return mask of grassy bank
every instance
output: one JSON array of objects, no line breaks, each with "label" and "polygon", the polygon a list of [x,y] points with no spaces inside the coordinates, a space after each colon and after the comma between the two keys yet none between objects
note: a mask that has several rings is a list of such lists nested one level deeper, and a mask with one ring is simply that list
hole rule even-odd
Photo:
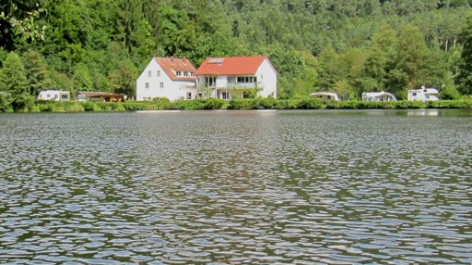
[{"label": "grassy bank", "polygon": [[[115,102],[38,102],[16,112],[116,112],[146,110],[201,110],[224,109],[238,110],[257,109],[409,109],[432,108],[443,108],[468,109],[472,108],[472,100],[444,100],[424,103],[416,101],[378,102],[354,101],[326,101],[318,99],[276,100],[278,99],[263,98],[265,99],[235,99],[228,101],[217,99],[208,99],[186,100],[172,102],[160,99],[154,101],[144,102],[129,101],[123,103]],[[4,106],[4,108],[0,108],[0,112],[15,112],[11,106]]]}]

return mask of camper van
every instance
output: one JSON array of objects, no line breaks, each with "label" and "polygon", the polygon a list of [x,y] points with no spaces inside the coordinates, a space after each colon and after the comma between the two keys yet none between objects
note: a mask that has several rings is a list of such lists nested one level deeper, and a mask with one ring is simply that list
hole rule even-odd
[{"label": "camper van", "polygon": [[437,101],[439,100],[438,96],[439,92],[436,88],[427,88],[423,85],[421,89],[412,90],[408,90],[408,98],[407,96],[408,101],[424,101],[422,102],[431,101]]},{"label": "camper van", "polygon": [[365,101],[397,101],[394,95],[388,92],[382,91],[378,92],[363,92],[362,95],[362,100]]},{"label": "camper van", "polygon": [[340,99],[337,93],[331,92],[315,92],[308,95],[311,97],[318,98],[326,100],[332,100],[339,101]]},{"label": "camper van", "polygon": [[70,99],[70,93],[69,91],[53,90],[44,90],[39,93],[37,99],[40,100],[62,101],[69,101]]}]

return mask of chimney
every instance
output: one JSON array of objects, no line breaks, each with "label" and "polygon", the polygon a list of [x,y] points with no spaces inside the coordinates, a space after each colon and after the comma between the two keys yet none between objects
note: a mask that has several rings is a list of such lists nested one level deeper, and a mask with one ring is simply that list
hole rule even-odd
[{"label": "chimney", "polygon": [[173,55],[170,59],[170,60],[173,64],[174,60],[174,56]]}]

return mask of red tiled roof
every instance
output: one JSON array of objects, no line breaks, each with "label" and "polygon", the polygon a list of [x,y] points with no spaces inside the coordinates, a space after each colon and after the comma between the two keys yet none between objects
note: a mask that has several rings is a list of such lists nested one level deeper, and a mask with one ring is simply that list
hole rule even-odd
[{"label": "red tiled roof", "polygon": [[[196,69],[186,58],[180,59],[171,57],[173,58],[153,58],[160,66],[163,70],[169,77],[171,80],[178,81],[195,81],[197,77],[191,76],[184,76],[184,72],[195,73]],[[182,72],[182,76],[176,76],[175,72]]]},{"label": "red tiled roof", "polygon": [[227,75],[250,74],[255,74],[260,66],[267,57],[268,56],[250,56],[248,57],[231,57],[211,58],[207,58],[198,69],[195,73],[197,75]]}]

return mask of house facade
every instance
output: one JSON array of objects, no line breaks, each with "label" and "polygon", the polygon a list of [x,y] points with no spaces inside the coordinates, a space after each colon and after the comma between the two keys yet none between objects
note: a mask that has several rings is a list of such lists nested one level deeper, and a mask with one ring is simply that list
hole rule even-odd
[{"label": "house facade", "polygon": [[195,84],[196,80],[194,74],[196,70],[194,66],[185,58],[179,59],[171,57],[173,58],[153,58],[146,67],[137,80],[136,87],[136,100],[141,101],[152,100],[157,97],[165,97],[172,101],[183,99],[195,99],[197,95]]},{"label": "house facade", "polygon": [[266,56],[251,56],[247,57],[229,57],[207,58],[195,73],[198,96],[205,98],[210,97],[222,99],[243,98],[247,98],[253,95],[264,97],[272,97],[277,98],[277,90],[278,74],[274,67]]}]

